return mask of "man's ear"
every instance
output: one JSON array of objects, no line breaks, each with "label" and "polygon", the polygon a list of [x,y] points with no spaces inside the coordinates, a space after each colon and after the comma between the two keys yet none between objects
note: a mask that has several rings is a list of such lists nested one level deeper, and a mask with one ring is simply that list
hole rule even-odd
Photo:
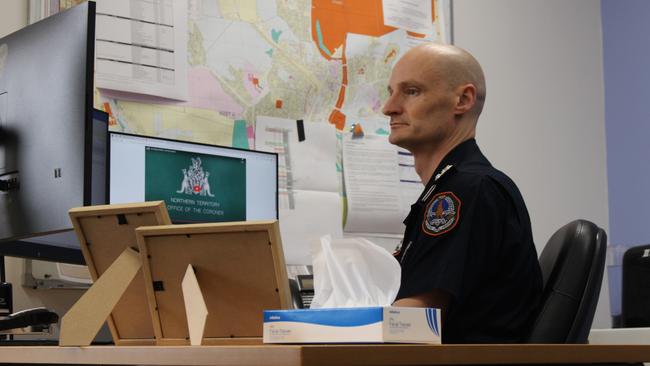
[{"label": "man's ear", "polygon": [[457,87],[457,94],[458,98],[453,112],[457,115],[461,115],[464,114],[473,108],[476,102],[477,92],[476,87],[472,84],[465,84]]}]

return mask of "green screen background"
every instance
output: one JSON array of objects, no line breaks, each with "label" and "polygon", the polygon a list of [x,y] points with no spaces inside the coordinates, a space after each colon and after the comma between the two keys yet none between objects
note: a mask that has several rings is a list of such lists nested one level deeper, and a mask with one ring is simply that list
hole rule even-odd
[{"label": "green screen background", "polygon": [[[217,156],[173,150],[160,149],[146,146],[145,157],[145,201],[164,200],[167,206],[172,222],[203,222],[246,221],[246,159]],[[211,193],[214,197],[200,194],[193,189],[191,193],[177,193],[181,190],[184,177],[182,169],[190,170],[192,166],[192,159],[200,158],[201,163],[200,167],[204,173],[209,173],[208,178]]]}]

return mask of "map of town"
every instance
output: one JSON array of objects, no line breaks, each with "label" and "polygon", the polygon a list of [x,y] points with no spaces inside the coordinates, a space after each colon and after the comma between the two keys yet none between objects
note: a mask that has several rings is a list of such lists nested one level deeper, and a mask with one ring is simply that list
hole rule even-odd
[{"label": "map of town", "polygon": [[445,31],[437,20],[439,13],[436,1],[432,1],[432,24],[430,33],[420,34],[384,25],[382,0],[188,0],[188,76],[189,98],[187,102],[119,97],[98,93],[95,102],[111,114],[111,129],[125,132],[247,148],[252,148],[255,117],[264,116],[303,120],[307,123],[332,123],[340,130],[358,122],[370,126],[373,132],[386,134],[387,120],[381,113],[382,102],[387,95],[386,86],[393,63],[409,48],[423,41],[442,41]]}]

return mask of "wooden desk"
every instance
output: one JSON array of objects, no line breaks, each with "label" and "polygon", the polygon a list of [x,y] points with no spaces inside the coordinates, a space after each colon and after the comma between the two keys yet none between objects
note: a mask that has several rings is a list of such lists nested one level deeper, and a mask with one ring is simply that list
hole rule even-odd
[{"label": "wooden desk", "polygon": [[18,347],[8,346],[0,347],[0,363],[46,364],[169,365],[273,365],[284,366],[301,365],[310,366],[333,365],[433,365],[539,363],[594,363],[650,361],[650,345],[394,345],[292,345],[165,347],[122,347],[102,346],[80,347]]}]

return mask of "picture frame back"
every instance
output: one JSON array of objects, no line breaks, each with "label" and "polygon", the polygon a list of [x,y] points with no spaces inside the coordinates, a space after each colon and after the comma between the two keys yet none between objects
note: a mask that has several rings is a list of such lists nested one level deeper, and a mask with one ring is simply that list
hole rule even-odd
[{"label": "picture frame back", "polygon": [[278,221],[260,221],[143,227],[135,230],[141,256],[144,258],[143,271],[146,283],[150,284],[146,289],[158,345],[189,345],[189,331],[181,283],[189,265],[192,266],[208,311],[201,344],[206,345],[241,344],[261,344],[263,324],[263,310],[274,309],[287,309],[291,307],[291,300]]},{"label": "picture frame back", "polygon": [[[92,278],[94,282],[104,273],[125,249],[130,248],[137,249],[135,231],[139,226],[171,225],[171,220],[163,200],[139,203],[104,205],[81,207],[70,209],[69,214],[85,260]],[[146,295],[144,278],[141,268],[113,309],[107,321],[111,334],[116,345],[150,345],[155,344],[155,335]]]}]

